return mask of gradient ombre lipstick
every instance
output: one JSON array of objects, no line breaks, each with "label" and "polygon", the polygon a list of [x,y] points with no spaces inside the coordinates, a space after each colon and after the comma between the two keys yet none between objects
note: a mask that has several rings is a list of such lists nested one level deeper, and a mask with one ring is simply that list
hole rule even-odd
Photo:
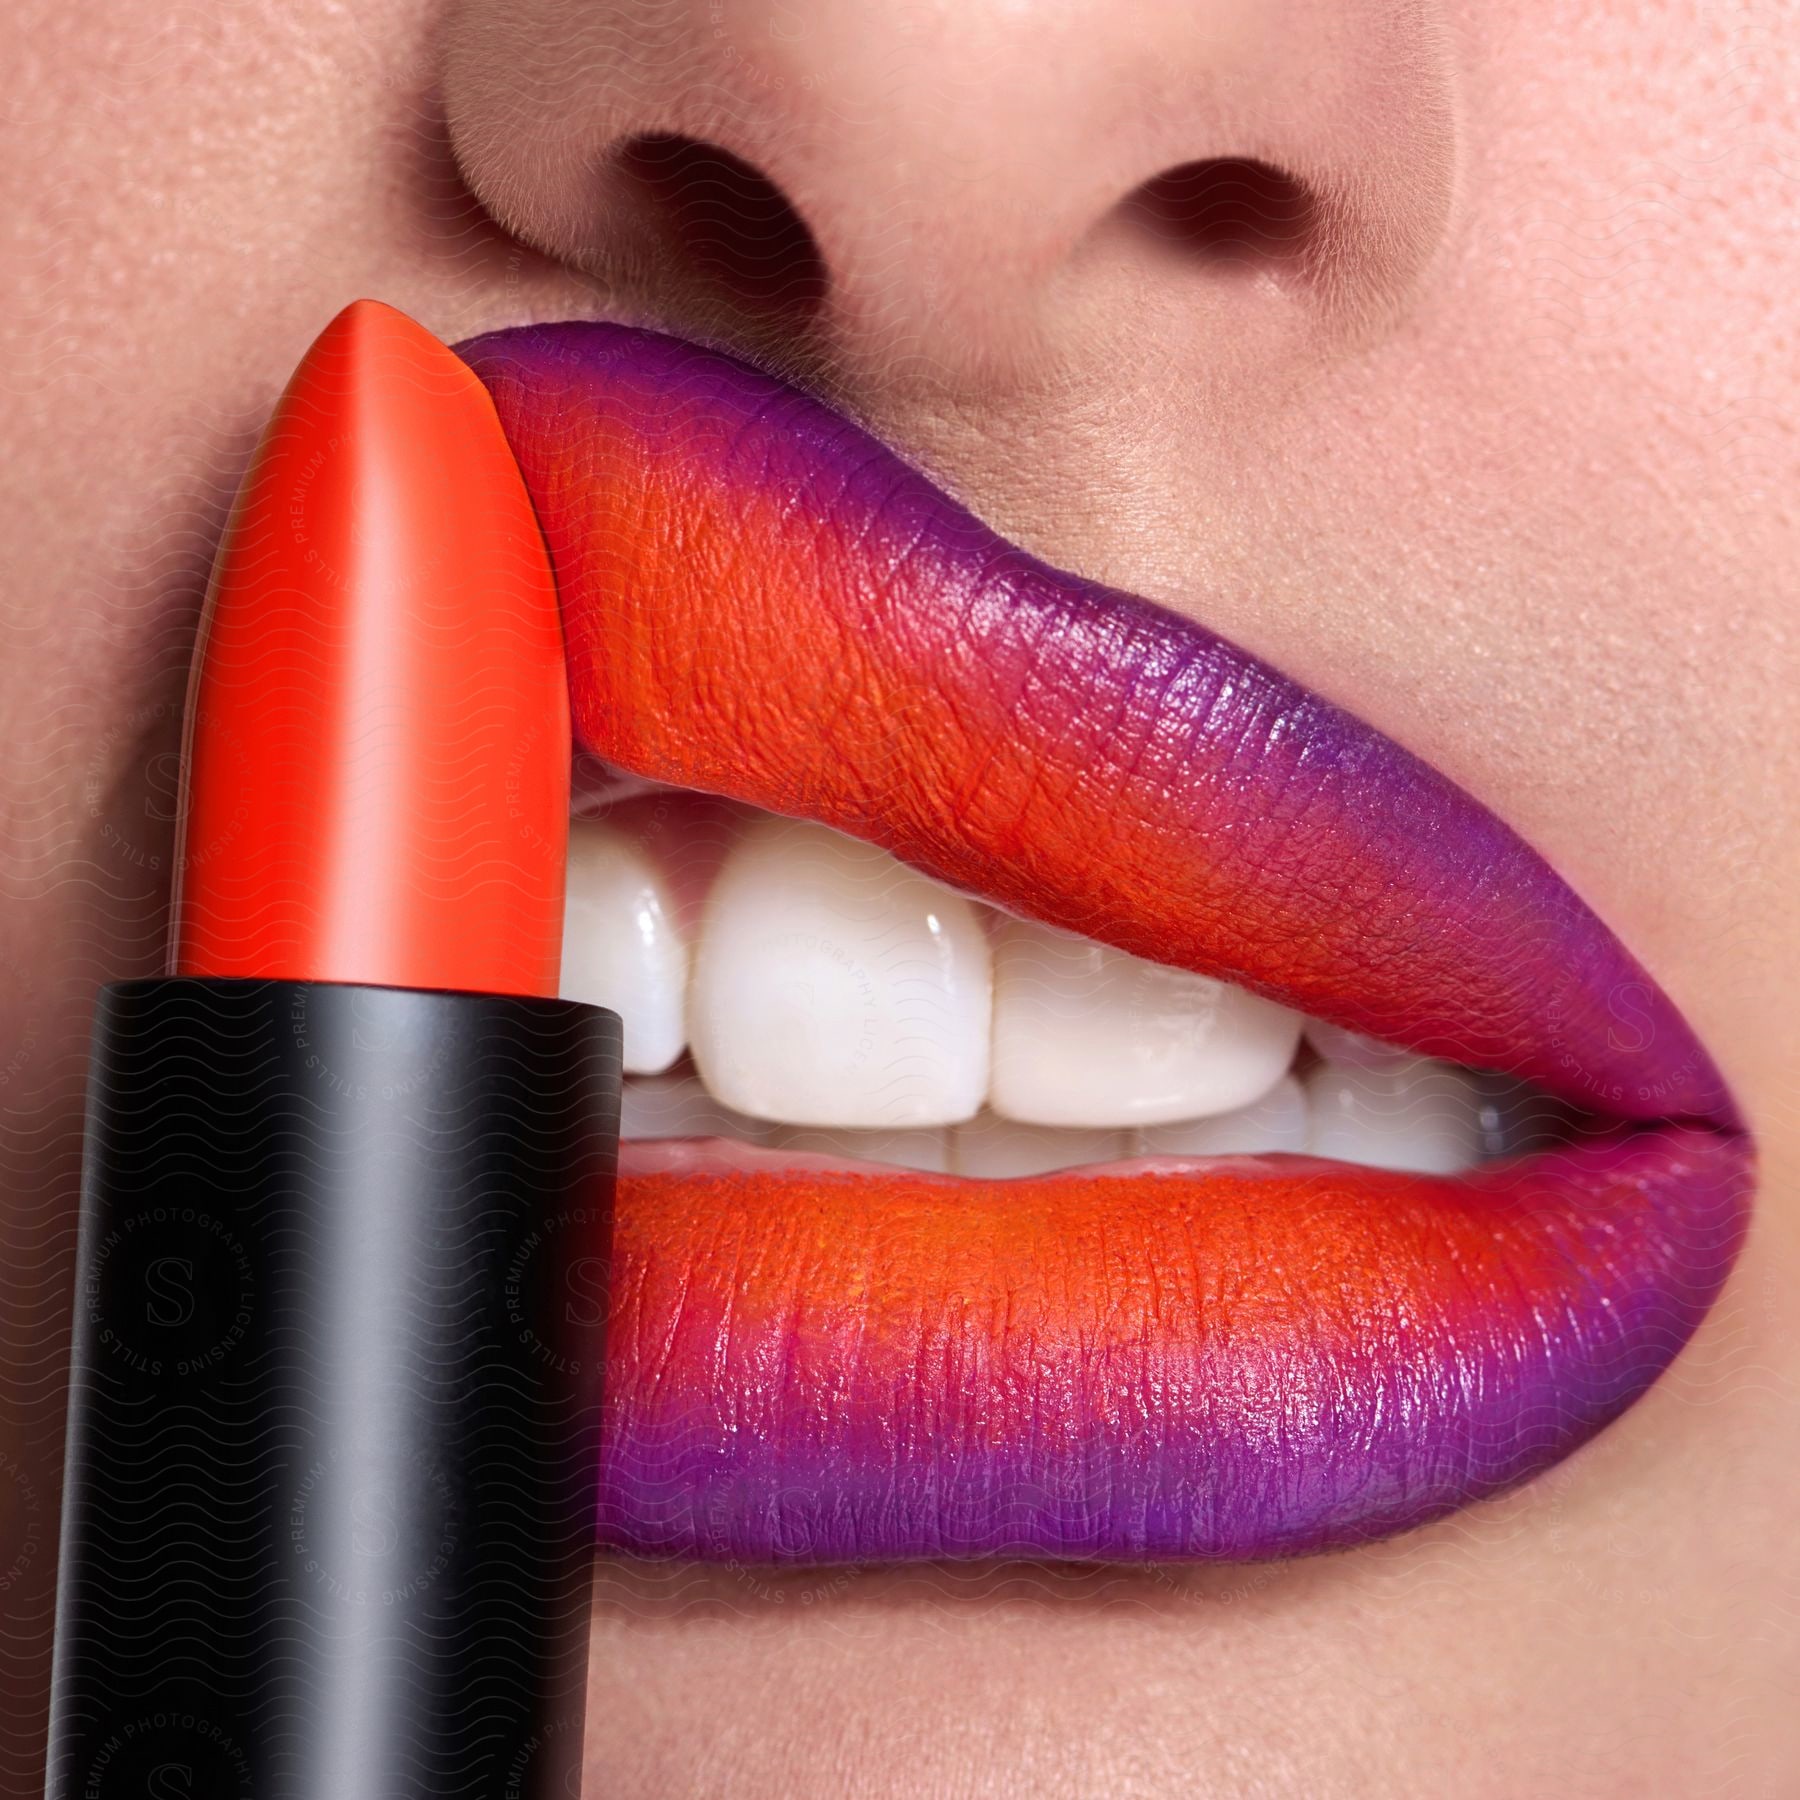
[{"label": "gradient ombre lipstick", "polygon": [[567,685],[555,592],[532,511],[485,394],[453,354],[398,312],[364,301],[339,315],[307,353],[268,424],[218,555],[190,691],[171,975],[106,989],[94,1031],[53,1684],[49,1793],[88,1796],[184,1792],[221,1800],[383,1800],[397,1794],[564,1795],[580,1769],[603,1321],[591,1271],[602,1263],[618,1119],[618,1018],[555,998],[568,811]]},{"label": "gradient ombre lipstick", "polygon": [[892,1170],[632,1171],[627,1145],[613,1256],[620,1297],[607,1385],[601,1530],[610,1546],[640,1554],[801,1563],[874,1562],[923,1557],[1251,1560],[1347,1546],[1415,1525],[1510,1486],[1565,1454],[1625,1408],[1691,1334],[1735,1254],[1743,1213],[1741,1160],[1721,1139],[1680,1130],[1668,1141],[1614,1141],[1456,1180],[1411,1176],[1289,1157],[1239,1158],[1145,1174],[1123,1167],[986,1184]]},{"label": "gradient ombre lipstick", "polygon": [[1439,1180],[1288,1157],[1146,1162],[994,1183],[675,1144],[625,1147],[613,1243],[615,1319],[604,1402],[602,1527],[607,1543],[638,1553],[795,1562],[979,1555],[1253,1558],[1350,1545],[1440,1516],[1556,1462],[1629,1406],[1675,1358],[1724,1284],[1746,1227],[1753,1155],[1719,1073],[1670,999],[1545,861],[1463,790],[1365,724],[1188,619],[1048,566],[1003,540],[852,422],[731,358],[624,326],[572,324],[502,331],[460,347],[489,388],[535,502],[562,594],[578,743],[630,773],[824,821],[997,905],[1164,962],[1223,977],[1333,1022],[1464,1063],[1531,1079],[1606,1121],[1564,1148]]}]

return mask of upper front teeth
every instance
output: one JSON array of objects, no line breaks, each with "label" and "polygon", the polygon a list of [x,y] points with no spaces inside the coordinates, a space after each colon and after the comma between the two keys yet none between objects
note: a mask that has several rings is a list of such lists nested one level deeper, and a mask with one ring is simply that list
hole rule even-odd
[{"label": "upper front teeth", "polygon": [[668,1069],[680,1056],[686,1044],[685,1003],[690,958],[664,875],[639,845],[609,824],[577,821],[571,826],[561,990],[563,997],[609,1006],[620,1013],[623,1023],[625,1072],[654,1075]]},{"label": "upper front teeth", "polygon": [[879,849],[816,825],[771,818],[751,826],[729,854],[708,896],[688,1004],[690,1045],[702,1078],[716,1097],[751,1116],[820,1127],[908,1127],[946,1124],[973,1116],[988,1088],[992,969],[986,933],[973,903],[904,866]]},{"label": "upper front teeth", "polygon": [[[1144,961],[1103,945],[989,911],[868,845],[817,825],[764,816],[749,823],[725,853],[692,929],[671,893],[695,900],[696,884],[615,826],[577,821],[572,834],[563,992],[622,1012],[627,1072],[657,1075],[690,1049],[707,1097],[703,1106],[676,1084],[628,1084],[626,1137],[726,1134],[796,1150],[863,1155],[916,1167],[995,1175],[1138,1155],[1223,1155],[1283,1150],[1439,1172],[1465,1166],[1481,1153],[1483,1095],[1466,1072],[1322,1027],[1233,985]],[[1322,1059],[1302,1083],[1289,1074],[1304,1023]]]},{"label": "upper front teeth", "polygon": [[1028,1123],[1075,1126],[1154,1125],[1228,1112],[1257,1100],[1283,1076],[1293,1060],[1301,1029],[1300,1015],[1222,981],[1151,963],[1109,947],[1025,921],[1004,920],[997,930],[991,1104],[1000,1115]]}]

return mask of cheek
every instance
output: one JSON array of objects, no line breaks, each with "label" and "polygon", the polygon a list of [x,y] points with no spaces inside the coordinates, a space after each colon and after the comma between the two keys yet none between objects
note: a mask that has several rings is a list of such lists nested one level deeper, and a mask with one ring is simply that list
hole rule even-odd
[{"label": "cheek", "polygon": [[[1679,691],[1694,631],[1710,620],[1772,625],[1791,571],[1796,477],[1800,475],[1800,346],[1792,303],[1800,246],[1783,230],[1800,136],[1784,97],[1800,74],[1800,50],[1747,43],[1739,22],[1706,9],[1668,4],[1630,16],[1537,0],[1521,8],[1464,8],[1453,18],[1463,135],[1454,227],[1409,314],[1388,337],[1238,420],[1189,419],[1181,455],[1205,460],[1208,487],[1231,496],[1226,527],[1198,532],[1244,594],[1223,624],[1236,635],[1285,628],[1290,607],[1334,639],[1319,660],[1353,694],[1366,676],[1403,684],[1399,712],[1431,696],[1424,682],[1405,691],[1408,666],[1480,666],[1465,716],[1484,732],[1496,687],[1560,756],[1578,745],[1616,760],[1608,776],[1625,782],[1705,724]],[[1533,762],[1529,743],[1501,735],[1468,759],[1477,770]],[[1652,706],[1670,728],[1647,743],[1630,718]]]}]

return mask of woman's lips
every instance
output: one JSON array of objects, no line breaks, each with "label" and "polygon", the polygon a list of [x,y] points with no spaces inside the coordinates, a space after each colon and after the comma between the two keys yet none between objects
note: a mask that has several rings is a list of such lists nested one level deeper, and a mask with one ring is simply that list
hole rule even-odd
[{"label": "woman's lips", "polygon": [[1185,618],[1050,568],[1007,544],[855,425],[750,368],[676,340],[615,326],[575,324],[500,332],[460,347],[490,390],[536,503],[564,600],[578,741],[623,770],[830,823],[993,902],[1152,958],[1239,982],[1320,1017],[1442,1057],[1526,1077],[1621,1121],[1677,1121],[1448,1181],[1276,1158],[1122,1178],[1066,1175],[993,1185],[931,1177],[670,1167],[623,1180],[614,1224],[604,1532],[612,1545],[673,1554],[804,1560],[978,1554],[1258,1556],[1345,1544],[1433,1517],[1556,1461],[1634,1400],[1684,1343],[1728,1272],[1747,1215],[1750,1157],[1719,1075],[1668,998],[1540,857],[1462,790],[1369,727]]}]

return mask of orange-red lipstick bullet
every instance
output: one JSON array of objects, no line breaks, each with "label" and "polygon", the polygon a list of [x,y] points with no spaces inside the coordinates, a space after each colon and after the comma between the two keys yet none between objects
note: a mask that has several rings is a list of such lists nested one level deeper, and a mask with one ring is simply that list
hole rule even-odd
[{"label": "orange-red lipstick bullet", "polygon": [[246,478],[214,571],[189,699],[171,975],[105,988],[96,1014],[84,1172],[47,1792],[54,1797],[186,1792],[216,1800],[388,1800],[396,1794],[566,1795],[579,1777],[603,1343],[600,1293],[617,1138],[619,1019],[556,997],[568,804],[569,711],[555,590],[527,495],[485,392],[448,349],[392,309],[361,301],[324,330],[281,398]]},{"label": "orange-red lipstick bullet", "polygon": [[450,349],[394,308],[364,300],[344,309],[312,346],[279,401],[240,494],[215,567],[187,713],[184,813],[174,925],[173,972],[554,995],[558,977],[569,808],[569,708],[556,590],[531,505],[485,389]]}]

